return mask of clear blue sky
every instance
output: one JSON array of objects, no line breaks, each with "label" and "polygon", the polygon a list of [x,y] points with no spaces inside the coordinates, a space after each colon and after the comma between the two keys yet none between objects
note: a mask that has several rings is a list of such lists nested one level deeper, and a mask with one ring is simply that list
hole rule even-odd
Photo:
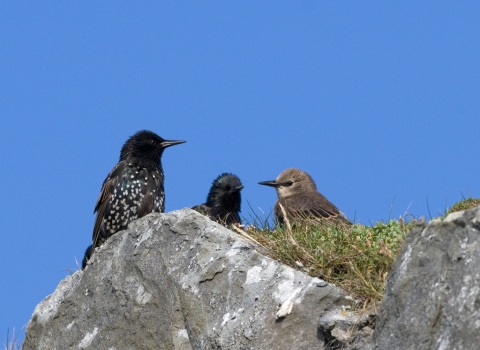
[{"label": "clear blue sky", "polygon": [[480,130],[480,3],[472,1],[452,2],[351,2],[303,1],[113,2],[82,1],[0,2],[0,153],[3,160],[1,206],[2,237],[0,305],[0,334],[25,325],[35,308],[77,264],[90,240],[94,219],[93,210],[103,180],[118,160],[120,148],[129,136],[141,129],[153,130],[166,139],[184,139],[188,143],[165,150],[163,161],[166,178],[166,207],[168,212],[204,202],[212,180],[222,172],[235,172],[244,183],[242,213],[250,218],[249,202],[255,213],[270,212],[276,198],[275,191],[256,182],[273,179],[284,169],[295,166],[312,174],[319,190],[350,218],[365,224],[387,218],[396,217],[407,213],[429,217],[438,215],[464,195],[480,196],[478,149]]}]

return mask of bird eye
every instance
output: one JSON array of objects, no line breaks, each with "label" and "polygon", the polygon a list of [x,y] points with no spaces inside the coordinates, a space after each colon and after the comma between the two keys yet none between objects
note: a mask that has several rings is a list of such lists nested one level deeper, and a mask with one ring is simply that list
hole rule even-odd
[{"label": "bird eye", "polygon": [[293,183],[293,181],[287,181],[286,184],[287,186],[291,186]]},{"label": "bird eye", "polygon": [[231,189],[231,186],[227,185],[225,189],[228,191],[232,190]]}]

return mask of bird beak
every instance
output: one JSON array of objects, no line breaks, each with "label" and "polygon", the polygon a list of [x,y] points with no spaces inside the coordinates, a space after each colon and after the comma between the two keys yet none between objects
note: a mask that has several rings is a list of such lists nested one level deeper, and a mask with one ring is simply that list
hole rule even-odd
[{"label": "bird beak", "polygon": [[185,143],[187,141],[181,140],[164,140],[161,144],[162,148],[165,148],[179,144]]},{"label": "bird beak", "polygon": [[275,180],[271,180],[269,181],[263,181],[258,183],[258,184],[263,185],[274,187],[276,187],[274,188],[278,187],[282,185]]},{"label": "bird beak", "polygon": [[240,190],[244,188],[245,187],[241,185],[239,186],[238,186],[232,189],[232,192],[240,191]]}]

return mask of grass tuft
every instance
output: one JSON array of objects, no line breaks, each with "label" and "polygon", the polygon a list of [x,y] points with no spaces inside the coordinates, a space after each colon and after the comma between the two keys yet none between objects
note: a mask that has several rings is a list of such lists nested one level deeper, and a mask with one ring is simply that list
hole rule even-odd
[{"label": "grass tuft", "polygon": [[474,198],[470,197],[468,198],[464,198],[460,201],[456,203],[446,211],[445,216],[445,217],[451,213],[459,211],[461,211],[473,208],[480,205],[480,198]]},{"label": "grass tuft", "polygon": [[406,223],[403,219],[378,222],[371,226],[367,226],[359,224],[351,225],[312,221],[305,225],[288,225],[273,228],[255,225],[265,221],[258,218],[248,227],[246,233],[267,250],[269,256],[297,269],[300,269],[312,276],[321,278],[344,289],[362,303],[364,308],[370,307],[379,303],[383,295],[387,277],[391,266],[409,229],[414,225],[411,221]]}]

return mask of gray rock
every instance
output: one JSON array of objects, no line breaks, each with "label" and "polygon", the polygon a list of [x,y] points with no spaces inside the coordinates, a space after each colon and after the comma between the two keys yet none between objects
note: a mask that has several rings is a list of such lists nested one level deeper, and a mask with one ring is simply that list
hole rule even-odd
[{"label": "gray rock", "polygon": [[426,225],[424,221],[419,223],[407,236],[406,241],[390,272],[385,294],[376,319],[376,326],[371,343],[363,348],[381,350],[410,349],[414,350],[432,349],[445,350],[480,349],[480,207],[462,212],[452,213],[443,221],[435,220]]},{"label": "gray rock", "polygon": [[372,327],[375,321],[375,315],[368,314],[364,311],[351,311],[347,308],[329,310],[321,316],[318,323],[319,334],[322,334],[325,344],[325,350],[335,350],[339,349],[346,350],[355,350],[359,349],[370,340],[373,331]]},{"label": "gray rock", "polygon": [[151,214],[130,224],[128,230],[117,233],[96,251],[86,270],[77,272],[61,281],[55,292],[37,306],[28,325],[22,349],[117,349],[320,349],[326,344],[316,325],[325,310],[341,309],[351,302],[341,290],[317,278],[313,278],[262,255],[238,235],[190,209],[184,209],[166,214]]}]

